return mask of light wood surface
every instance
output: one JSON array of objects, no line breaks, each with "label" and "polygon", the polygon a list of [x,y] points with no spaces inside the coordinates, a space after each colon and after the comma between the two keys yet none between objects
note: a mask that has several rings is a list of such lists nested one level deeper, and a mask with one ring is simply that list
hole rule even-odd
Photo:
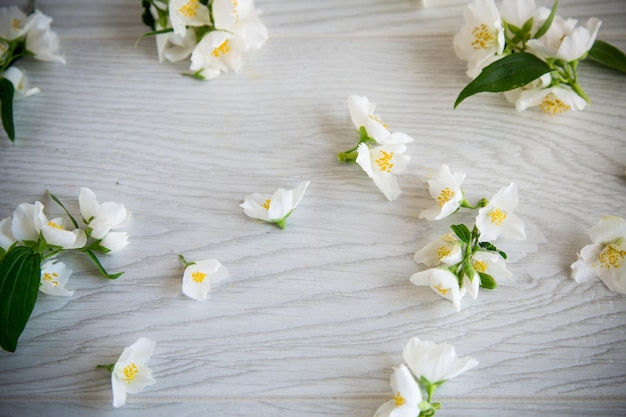
[{"label": "light wood surface", "polygon": [[[41,93],[15,104],[16,143],[0,137],[0,219],[10,215],[19,203],[41,200],[49,213],[62,213],[45,195],[50,189],[76,213],[79,186],[89,186],[101,201],[123,202],[134,214],[128,230],[131,244],[123,251],[103,258],[107,269],[126,273],[115,282],[101,278],[85,258],[71,254],[62,258],[75,270],[66,287],[76,291],[70,299],[41,295],[15,353],[0,352],[0,416],[141,415],[168,416],[368,416],[388,397],[391,368],[401,363],[403,348],[411,336],[454,344],[459,354],[477,357],[481,365],[444,385],[435,397],[444,405],[439,416],[615,416],[626,415],[626,297],[607,290],[598,279],[581,285],[569,279],[569,266],[589,240],[585,232],[604,215],[626,216],[626,77],[586,62],[580,65],[581,82],[594,103],[584,111],[552,117],[535,110],[518,113],[499,95],[476,95],[453,111],[454,98],[466,83],[465,66],[454,54],[451,39],[462,23],[462,5],[424,9],[417,0],[257,0],[271,37],[264,48],[245,57],[243,70],[203,83],[180,75],[190,63],[158,65],[153,38],[133,44],[142,32],[140,1],[89,2],[58,0],[38,3],[53,19],[68,65],[19,61]],[[527,241],[502,241],[513,277],[493,292],[483,291],[475,302],[466,297],[460,314],[428,288],[413,286],[407,279],[419,269],[411,256],[453,223],[473,221],[470,211],[437,223],[418,219],[419,212],[432,204],[425,179],[444,163],[468,175],[463,186],[469,201],[491,196],[501,187],[516,181],[521,196],[517,214],[526,222]],[[399,177],[404,194],[389,203],[358,166],[337,163],[336,154],[357,142],[345,102],[349,94],[368,95],[391,128],[416,138],[407,150],[412,159],[406,173]],[[95,365],[114,362],[123,349],[142,335],[158,343],[149,363],[158,382],[139,394],[130,395],[126,407],[113,410],[109,376]],[[238,206],[246,194],[292,188],[305,179],[312,184],[284,230],[247,218]],[[599,36],[626,51],[626,1],[561,0],[560,15],[585,20],[593,15],[605,21]],[[182,296],[179,252],[191,260],[219,258],[231,276],[213,289],[205,303]]]}]

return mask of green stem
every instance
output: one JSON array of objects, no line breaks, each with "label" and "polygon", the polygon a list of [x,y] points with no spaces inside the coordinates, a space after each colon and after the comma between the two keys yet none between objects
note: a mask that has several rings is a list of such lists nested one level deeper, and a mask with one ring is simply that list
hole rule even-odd
[{"label": "green stem", "polygon": [[95,367],[97,368],[102,368],[107,370],[111,373],[113,372],[115,365],[115,364],[102,365],[100,364]]},{"label": "green stem", "polygon": [[182,254],[178,254],[179,258],[186,268],[187,267],[188,267],[195,264],[195,262],[190,262],[186,260]]}]

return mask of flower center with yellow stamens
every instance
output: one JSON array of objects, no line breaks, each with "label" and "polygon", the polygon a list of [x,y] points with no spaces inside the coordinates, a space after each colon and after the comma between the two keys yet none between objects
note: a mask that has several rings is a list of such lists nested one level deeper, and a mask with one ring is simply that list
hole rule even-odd
[{"label": "flower center with yellow stamens", "polygon": [[64,230],[64,228],[63,226],[56,223],[52,221],[49,221],[47,225],[49,226],[60,230]]},{"label": "flower center with yellow stamens", "polygon": [[395,401],[395,406],[398,407],[399,407],[405,404],[406,402],[404,398],[402,396],[400,392],[398,392],[393,396],[393,400]]},{"label": "flower center with yellow stamens", "polygon": [[269,210],[271,202],[271,199],[266,199],[262,206],[265,210]]},{"label": "flower center with yellow stamens", "polygon": [[46,273],[43,274],[43,280],[50,282],[50,283],[56,287],[57,287],[59,283],[54,279],[59,277],[57,273],[53,273],[51,274],[46,272]]},{"label": "flower center with yellow stamens", "polygon": [[491,46],[495,42],[495,38],[494,33],[490,31],[487,25],[483,23],[473,29],[472,32],[474,39],[471,44],[475,50],[486,49]]},{"label": "flower center with yellow stamens", "polygon": [[453,198],[455,194],[454,191],[450,190],[451,189],[447,187],[442,190],[437,198],[437,200],[439,207],[444,207],[442,206]]},{"label": "flower center with yellow stamens", "polygon": [[180,13],[186,17],[189,18],[195,17],[198,9],[200,8],[199,0],[190,0],[178,9],[179,13]]},{"label": "flower center with yellow stamens", "polygon": [[373,115],[369,115],[368,117],[372,120],[376,121],[377,122],[387,129],[389,129],[388,124],[384,123],[382,119],[380,117]]},{"label": "flower center with yellow stamens", "polygon": [[22,23],[20,19],[16,18],[12,18],[12,27],[15,32],[18,32],[22,27]]},{"label": "flower center with yellow stamens", "polygon": [[194,282],[201,283],[203,282],[207,275],[207,274],[200,271],[196,271],[192,273],[192,278]]},{"label": "flower center with yellow stamens", "polygon": [[229,44],[228,39],[218,46],[218,47],[214,48],[211,54],[214,56],[219,58],[219,57],[224,55],[228,53],[231,49]]},{"label": "flower center with yellow stamens", "polygon": [[436,252],[439,260],[443,259],[445,257],[449,256],[451,253],[450,247],[442,246],[438,248],[437,248]]},{"label": "flower center with yellow stamens", "polygon": [[125,382],[129,384],[135,379],[139,371],[138,367],[135,363],[131,363],[131,364],[124,367],[122,371],[124,375],[125,376],[120,379]]},{"label": "flower center with yellow stamens", "polygon": [[499,208],[498,208],[491,210],[489,213],[489,215],[491,222],[497,226],[501,226],[502,222],[506,219],[507,215],[504,211],[503,213]]},{"label": "flower center with yellow stamens", "polygon": [[472,265],[476,272],[483,273],[487,270],[488,267],[488,263],[485,261],[474,261],[472,264]]},{"label": "flower center with yellow stamens", "polygon": [[542,110],[542,111],[551,115],[555,115],[563,113],[571,109],[571,105],[567,104],[561,100],[553,93],[549,93],[549,94],[545,96],[539,106]]},{"label": "flower center with yellow stamens", "polygon": [[375,160],[376,164],[377,164],[381,171],[387,172],[389,173],[393,169],[394,165],[391,161],[392,161],[394,156],[394,152],[390,152],[380,151],[380,152],[382,156]]},{"label": "flower center with yellow stamens", "polygon": [[607,244],[600,254],[598,258],[601,264],[601,267],[609,269],[613,268],[617,269],[621,266],[621,262],[626,258],[626,250],[622,249],[618,246],[613,244]]},{"label": "flower center with yellow stamens", "polygon": [[445,296],[449,290],[448,288],[443,288],[441,284],[436,284],[438,285],[433,286],[433,289],[441,294]]}]

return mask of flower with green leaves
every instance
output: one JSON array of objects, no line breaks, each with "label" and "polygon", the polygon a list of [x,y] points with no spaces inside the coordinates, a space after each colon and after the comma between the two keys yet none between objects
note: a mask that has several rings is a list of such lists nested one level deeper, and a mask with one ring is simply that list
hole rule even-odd
[{"label": "flower with green leaves", "polygon": [[571,265],[573,279],[578,283],[586,282],[597,276],[610,291],[626,294],[626,219],[615,216],[605,216],[594,226],[588,230],[588,234],[593,243],[584,246],[578,256],[578,260]]},{"label": "flower with green leaves", "polygon": [[182,290],[184,294],[191,298],[201,301],[205,301],[213,285],[227,278],[229,274],[226,268],[216,259],[205,260],[196,262],[189,262],[180,254],[179,258],[185,267],[183,278]]},{"label": "flower with green leaves", "polygon": [[246,196],[243,203],[239,205],[247,216],[267,222],[276,224],[279,228],[284,229],[287,218],[292,214],[300,202],[306,190],[309,185],[310,181],[303,181],[295,189],[291,190],[280,188],[271,195],[255,193]]}]

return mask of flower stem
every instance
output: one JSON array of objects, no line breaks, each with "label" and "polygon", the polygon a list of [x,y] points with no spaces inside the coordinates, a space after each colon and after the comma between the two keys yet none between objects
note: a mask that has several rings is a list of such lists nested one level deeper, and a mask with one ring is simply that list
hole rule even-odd
[{"label": "flower stem", "polygon": [[107,370],[111,373],[113,372],[115,364],[111,364],[105,365],[100,364],[95,367],[97,368],[103,368]]},{"label": "flower stem", "polygon": [[179,258],[186,268],[187,267],[188,267],[195,264],[195,262],[190,262],[186,260],[182,254],[178,254]]}]

